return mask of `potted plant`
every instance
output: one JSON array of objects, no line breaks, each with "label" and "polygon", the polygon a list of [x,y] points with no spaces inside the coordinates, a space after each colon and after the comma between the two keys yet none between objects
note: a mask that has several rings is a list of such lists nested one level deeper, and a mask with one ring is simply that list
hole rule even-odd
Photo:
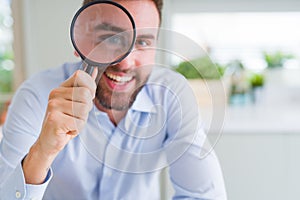
[{"label": "potted plant", "polygon": [[281,52],[283,51],[268,52],[264,51],[266,52],[263,52],[264,60],[265,60],[267,64],[267,68],[279,68],[283,66],[285,62],[286,61],[295,57],[291,54]]},{"label": "potted plant", "polygon": [[12,67],[13,65],[13,56],[12,52],[7,51],[2,54],[0,52],[0,94],[9,93],[11,93],[13,89],[12,87],[13,77]]},{"label": "potted plant", "polygon": [[221,104],[227,103],[227,98],[229,93],[229,89],[228,79],[224,78],[225,67],[218,64],[212,62],[209,56],[203,56],[192,60],[180,62],[175,68],[175,70],[187,78],[192,89],[197,99],[199,105],[205,107],[210,106],[214,103]]},{"label": "potted plant", "polygon": [[[287,84],[287,82],[295,82],[295,81],[299,80],[299,69],[296,67],[300,67],[296,56],[290,53],[286,53],[281,51],[275,51],[273,52],[263,52],[264,57],[267,64],[266,73],[266,78],[268,82],[276,84]],[[287,62],[288,61],[292,61],[290,62],[291,64],[293,60],[297,62],[292,65],[292,68],[285,68],[284,66]]]}]

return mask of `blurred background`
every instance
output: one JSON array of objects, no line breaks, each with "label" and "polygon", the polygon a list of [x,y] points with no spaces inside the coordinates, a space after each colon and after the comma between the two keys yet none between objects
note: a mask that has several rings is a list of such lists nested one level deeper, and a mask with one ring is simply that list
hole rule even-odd
[{"label": "blurred background", "polygon": [[[197,54],[193,49],[180,46],[187,54],[189,59],[179,59],[173,56],[160,58],[175,70],[187,77],[196,94],[208,132],[217,136],[213,142],[223,170],[229,200],[289,200],[300,199],[300,191],[298,187],[300,183],[300,121],[300,0],[209,0],[165,0],[163,22],[162,27],[176,32],[185,36],[202,48],[205,54]],[[15,91],[22,82],[40,70],[58,66],[65,62],[76,61],[69,36],[69,28],[73,16],[81,4],[81,0],[51,0],[0,0],[0,126],[4,123],[6,110]],[[212,109],[219,109],[221,114],[217,125],[221,125],[222,130],[215,130],[212,121]],[[224,91],[219,94],[206,85],[214,85],[214,82],[222,82]],[[161,36],[167,46],[172,43],[172,38],[162,34]],[[224,99],[219,101],[213,101],[212,98],[217,99]],[[166,190],[166,196],[171,191]]]}]

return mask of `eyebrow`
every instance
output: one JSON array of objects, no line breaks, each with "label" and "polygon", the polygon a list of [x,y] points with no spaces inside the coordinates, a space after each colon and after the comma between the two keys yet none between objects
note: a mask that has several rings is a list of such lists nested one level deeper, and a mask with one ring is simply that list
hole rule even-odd
[{"label": "eyebrow", "polygon": [[150,34],[145,34],[141,35],[138,35],[137,38],[148,39],[155,39],[156,37],[154,35]]},{"label": "eyebrow", "polygon": [[95,26],[94,30],[103,30],[117,32],[122,32],[126,31],[125,29],[118,27],[108,23],[104,23],[100,24],[96,26]]}]

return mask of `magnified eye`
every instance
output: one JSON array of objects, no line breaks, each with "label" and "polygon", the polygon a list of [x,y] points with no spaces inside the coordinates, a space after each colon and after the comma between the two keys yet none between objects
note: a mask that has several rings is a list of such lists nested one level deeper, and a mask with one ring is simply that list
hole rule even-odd
[{"label": "magnified eye", "polygon": [[116,46],[121,47],[126,45],[126,41],[123,36],[116,34],[117,35],[111,34],[105,34],[107,35],[102,35],[97,38],[96,45],[98,45],[102,43],[106,45],[112,46]]}]

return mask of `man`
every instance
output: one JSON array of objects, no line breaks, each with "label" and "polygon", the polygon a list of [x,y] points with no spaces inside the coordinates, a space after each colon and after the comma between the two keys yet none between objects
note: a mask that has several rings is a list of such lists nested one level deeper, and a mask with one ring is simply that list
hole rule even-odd
[{"label": "man", "polygon": [[[103,71],[99,68],[90,76],[79,68],[82,63],[66,64],[59,68],[40,73],[24,83],[16,94],[10,107],[0,152],[0,199],[13,199],[76,199],[161,199],[160,177],[162,169],[169,166],[170,176],[175,192],[173,199],[226,199],[222,176],[218,162],[213,152],[204,158],[199,158],[205,138],[199,119],[199,115],[193,95],[186,82],[181,76],[165,69],[153,68],[155,53],[152,48],[157,38],[157,31],[148,27],[158,28],[160,24],[161,0],[116,0],[128,10],[133,17],[137,28],[137,37],[134,49],[126,58],[116,65],[110,66]],[[95,81],[98,71],[102,76],[96,86]]]}]

